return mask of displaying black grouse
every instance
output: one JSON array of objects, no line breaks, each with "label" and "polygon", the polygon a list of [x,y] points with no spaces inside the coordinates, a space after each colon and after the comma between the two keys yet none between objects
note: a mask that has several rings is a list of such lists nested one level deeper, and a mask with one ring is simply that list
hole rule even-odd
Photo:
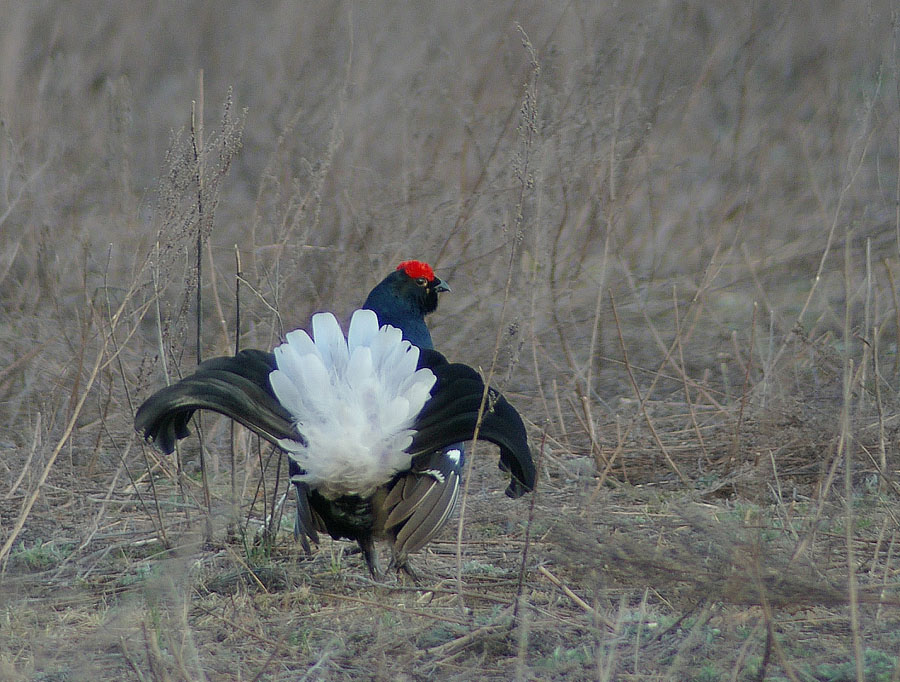
[{"label": "displaying black grouse", "polygon": [[[320,312],[311,318],[311,336],[302,330],[291,331],[273,354],[253,349],[201,362],[195,373],[155,393],[139,407],[134,427],[167,454],[173,451],[176,440],[189,435],[187,425],[195,409],[210,409],[234,419],[286,452],[297,501],[295,534],[309,553],[309,540],[318,542],[318,532],[357,541],[374,576],[378,573],[373,541],[388,540],[395,566],[405,568],[408,555],[424,546],[446,524],[456,503],[465,451],[461,443],[473,438],[485,384],[477,372],[467,365],[449,362],[434,348],[424,317],[436,309],[440,292],[450,290],[426,263],[405,260],[370,292],[362,309],[353,313],[346,338],[333,314]],[[500,446],[500,469],[511,474],[506,494],[514,499],[534,489],[535,471],[522,418],[502,395],[491,387],[478,437]]]}]

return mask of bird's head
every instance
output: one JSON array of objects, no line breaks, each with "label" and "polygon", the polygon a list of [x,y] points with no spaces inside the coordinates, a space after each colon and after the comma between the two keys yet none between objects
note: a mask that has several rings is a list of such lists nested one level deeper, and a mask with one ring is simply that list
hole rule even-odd
[{"label": "bird's head", "polygon": [[438,294],[450,290],[449,286],[437,277],[429,264],[420,261],[410,260],[402,262],[370,292],[363,307],[375,311],[381,324],[389,324],[402,330],[405,338],[415,345],[427,348],[432,348],[431,338],[424,321],[425,316],[435,311],[438,303]]},{"label": "bird's head", "polygon": [[438,303],[438,294],[450,290],[449,286],[436,276],[431,266],[421,261],[409,260],[400,263],[395,270],[384,279],[371,291],[364,307],[375,310],[381,318],[383,313],[388,320],[398,315],[411,315],[417,317],[422,317],[435,311]]},{"label": "bird's head", "polygon": [[414,302],[424,315],[433,312],[438,305],[438,293],[450,291],[450,287],[436,276],[431,266],[421,261],[411,260],[401,262],[396,269],[388,279],[395,278],[395,292],[400,298]]}]

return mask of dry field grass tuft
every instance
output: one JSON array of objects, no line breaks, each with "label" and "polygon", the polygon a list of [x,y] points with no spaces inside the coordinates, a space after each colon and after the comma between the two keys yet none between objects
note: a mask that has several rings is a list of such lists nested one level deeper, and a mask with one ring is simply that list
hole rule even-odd
[{"label": "dry field grass tuft", "polygon": [[[326,3],[103,3],[50,1],[0,4],[0,612],[0,680],[627,680],[900,682],[900,16],[891,2],[646,2]],[[468,476],[461,521],[414,559],[421,585],[392,576],[373,583],[348,543],[324,541],[309,560],[291,538],[283,460],[245,433],[214,417],[170,459],[139,442],[130,426],[137,403],[205,358],[243,347],[266,348],[326,307],[345,319],[389,268],[406,257],[427,259],[453,288],[430,323],[439,350],[484,370],[524,414],[541,471],[535,495],[508,501],[490,448],[479,448]]]}]

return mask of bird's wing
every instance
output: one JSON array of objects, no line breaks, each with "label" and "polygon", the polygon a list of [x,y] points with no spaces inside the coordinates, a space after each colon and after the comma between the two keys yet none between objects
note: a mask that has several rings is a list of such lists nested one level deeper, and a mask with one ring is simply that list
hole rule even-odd
[{"label": "bird's wing", "polygon": [[201,363],[193,374],[157,392],[141,405],[135,417],[135,429],[165,452],[172,453],[176,441],[189,435],[188,422],[196,409],[208,409],[230,417],[276,445],[280,439],[302,440],[302,436],[294,429],[291,416],[281,405],[273,394],[268,377],[275,366],[273,354],[255,350],[245,350],[232,357],[219,357]]},{"label": "bird's wing", "polygon": [[[418,365],[432,369],[437,378],[429,400],[418,415],[413,426],[416,432],[409,452],[416,454],[436,451],[456,443],[473,439],[485,384],[475,369],[460,363],[450,363],[437,351],[422,349]],[[487,401],[477,437],[494,443],[500,447],[499,468],[512,476],[506,491],[507,496],[516,498],[534,489],[536,475],[524,423],[515,408],[495,389],[489,388]]]}]

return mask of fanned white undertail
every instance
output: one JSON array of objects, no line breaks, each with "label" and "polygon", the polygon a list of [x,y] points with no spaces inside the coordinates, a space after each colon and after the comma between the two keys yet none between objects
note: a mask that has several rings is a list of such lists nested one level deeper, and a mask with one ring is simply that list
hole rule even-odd
[{"label": "fanned white undertail", "polygon": [[369,310],[358,310],[353,313],[346,339],[334,315],[320,312],[312,317],[312,339],[303,329],[287,333],[286,342],[274,349],[277,368],[268,377],[278,400],[292,415],[296,429],[307,443],[284,438],[278,443],[305,472],[295,478],[310,485],[328,498],[353,494],[365,497],[390,480],[396,472],[410,468],[412,458],[405,450],[412,444],[414,420],[429,398],[436,379],[432,371],[426,368],[416,370],[420,350],[403,339],[400,330],[388,325],[379,328],[376,314]]}]

